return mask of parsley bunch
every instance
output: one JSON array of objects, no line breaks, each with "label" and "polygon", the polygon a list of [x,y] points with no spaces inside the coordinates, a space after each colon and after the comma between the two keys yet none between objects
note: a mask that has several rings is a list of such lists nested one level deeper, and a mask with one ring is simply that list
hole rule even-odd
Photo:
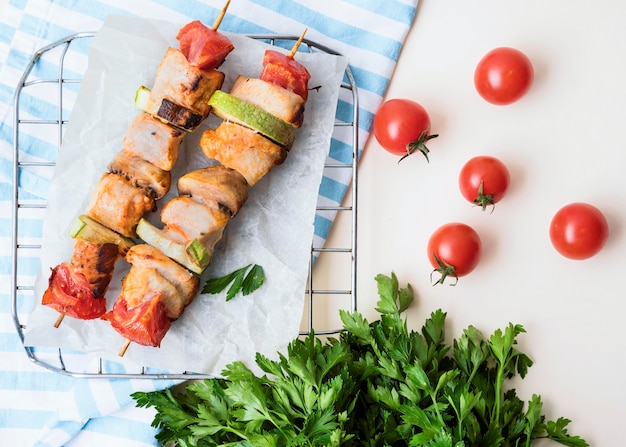
[{"label": "parsley bunch", "polygon": [[563,417],[549,422],[542,413],[542,400],[534,394],[526,406],[513,389],[506,389],[506,381],[519,374],[523,379],[532,363],[531,359],[515,348],[517,335],[525,332],[523,326],[510,324],[503,330],[497,330],[487,339],[472,325],[451,345],[445,343],[445,313],[440,310],[433,312],[419,331],[409,331],[401,314],[414,301],[411,285],[401,289],[394,273],[390,277],[382,275],[376,277],[380,299],[376,305],[381,319],[370,323],[360,313],[340,311],[344,327],[337,338],[320,339],[313,334],[292,341],[284,354],[279,353],[276,361],[257,353],[256,363],[264,373],[260,378],[240,361],[228,365],[220,378],[190,382],[185,388],[133,394],[138,406],[155,408],[157,412],[153,424],[159,431],[156,438],[162,445],[193,446],[252,446],[267,447],[290,446],[426,446],[433,447],[490,446],[531,446],[534,439],[547,438],[567,446],[580,447],[589,446],[582,438],[568,434],[566,426],[571,422]]}]

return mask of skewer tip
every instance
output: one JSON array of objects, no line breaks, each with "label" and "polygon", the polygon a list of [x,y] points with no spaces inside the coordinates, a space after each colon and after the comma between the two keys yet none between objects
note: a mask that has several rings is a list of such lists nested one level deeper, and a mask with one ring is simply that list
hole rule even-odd
[{"label": "skewer tip", "polygon": [[127,339],[122,347],[118,353],[119,358],[120,357],[123,357],[124,355],[131,343],[131,341]]},{"label": "skewer tip", "polygon": [[225,15],[230,4],[230,0],[227,0],[220,13],[216,19],[211,29],[215,32],[219,27]]},{"label": "skewer tip", "polygon": [[57,328],[59,327],[63,320],[65,316],[64,314],[60,314],[54,324],[54,327]]},{"label": "skewer tip", "polygon": [[293,58],[303,40],[305,35],[309,28],[305,28],[302,33],[298,39],[295,43],[288,55],[289,58]]}]

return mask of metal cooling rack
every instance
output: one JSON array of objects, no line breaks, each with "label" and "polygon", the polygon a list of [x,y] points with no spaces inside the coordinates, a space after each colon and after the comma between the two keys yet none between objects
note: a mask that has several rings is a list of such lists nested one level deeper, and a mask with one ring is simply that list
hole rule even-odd
[{"label": "metal cooling rack", "polygon": [[[25,280],[19,276],[21,255],[30,258],[37,258],[42,246],[38,243],[31,243],[20,227],[21,216],[43,213],[46,207],[45,199],[37,200],[27,196],[17,187],[24,168],[52,174],[56,163],[29,160],[20,153],[21,138],[26,126],[41,126],[54,127],[56,134],[56,149],[60,150],[64,132],[69,120],[64,116],[65,94],[64,89],[71,84],[79,85],[82,81],[82,76],[66,75],[66,58],[72,45],[89,43],[96,33],[86,32],[71,35],[42,48],[33,55],[16,88],[14,99],[14,151],[13,174],[12,247],[11,259],[12,263],[11,285],[13,321],[27,356],[33,363],[57,373],[78,378],[168,379],[175,380],[202,379],[210,376],[190,372],[172,373],[157,373],[146,367],[142,367],[136,372],[119,373],[113,362],[98,359],[94,370],[78,371],[66,366],[69,358],[77,357],[75,352],[34,348],[24,345],[24,331],[26,327],[18,309],[30,299],[34,304],[40,297],[34,297],[34,286],[31,279]],[[322,297],[330,302],[336,301],[344,304],[339,307],[353,310],[357,308],[356,289],[357,180],[358,155],[358,98],[356,84],[348,65],[340,91],[340,98],[351,104],[351,119],[345,120],[335,119],[335,132],[346,132],[350,135],[352,151],[350,163],[327,161],[324,168],[326,174],[331,170],[350,170],[351,179],[346,196],[347,204],[338,206],[318,206],[317,210],[341,219],[346,213],[350,223],[340,231],[349,232],[336,246],[317,247],[312,242],[308,283],[305,293],[305,322],[306,330],[302,329],[301,336],[313,330],[319,335],[337,334],[341,329],[314,328],[314,309],[321,304]],[[51,93],[54,89],[59,108],[55,119],[40,119],[22,118],[21,96],[42,88]],[[339,286],[317,286],[315,265],[331,254],[337,254],[348,259],[349,281],[342,281]],[[33,75],[33,70],[44,58],[58,67],[56,76],[43,79]],[[297,40],[299,36],[265,35],[251,35],[250,37],[274,45],[289,44]],[[311,40],[304,39],[299,50],[324,52],[335,55],[341,54]]]}]

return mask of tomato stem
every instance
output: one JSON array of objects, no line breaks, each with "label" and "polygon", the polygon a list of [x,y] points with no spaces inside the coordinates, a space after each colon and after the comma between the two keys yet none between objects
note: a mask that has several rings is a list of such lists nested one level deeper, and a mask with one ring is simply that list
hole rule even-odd
[{"label": "tomato stem", "polygon": [[442,260],[433,252],[433,256],[439,266],[433,270],[430,275],[431,283],[432,283],[432,276],[434,272],[440,272],[441,276],[438,281],[437,281],[431,285],[444,284],[445,279],[449,276],[455,278],[455,282],[449,285],[454,287],[458,282],[458,276],[455,272],[455,267],[447,263]]},{"label": "tomato stem", "polygon": [[492,207],[491,214],[495,208],[495,202],[492,194],[483,194],[483,183],[482,180],[477,191],[478,195],[473,201],[474,203],[481,206],[482,210],[485,211],[487,206],[491,205]]},{"label": "tomato stem", "polygon": [[406,147],[407,153],[401,157],[398,163],[407,157],[414,153],[418,151],[422,153],[425,157],[428,163],[429,161],[428,155],[429,151],[426,145],[427,142],[432,139],[438,137],[438,134],[428,135],[426,130],[423,130],[418,139],[413,141],[409,142]]}]

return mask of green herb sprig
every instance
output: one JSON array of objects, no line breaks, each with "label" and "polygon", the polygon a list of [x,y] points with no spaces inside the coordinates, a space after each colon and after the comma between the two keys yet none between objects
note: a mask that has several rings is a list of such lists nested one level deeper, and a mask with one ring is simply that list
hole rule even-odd
[{"label": "green herb sprig", "polygon": [[229,301],[241,292],[245,296],[250,294],[263,285],[265,277],[263,268],[257,264],[248,264],[248,265],[219,278],[212,278],[207,280],[202,290],[202,293],[209,294],[217,294],[221,292],[230,285],[227,292],[226,301]]},{"label": "green herb sprig", "polygon": [[476,327],[470,326],[451,345],[445,342],[445,313],[440,310],[433,312],[419,331],[409,331],[401,314],[414,300],[411,285],[400,289],[396,275],[376,277],[380,299],[376,305],[381,319],[370,323],[358,312],[339,312],[344,326],[337,338],[320,339],[313,334],[293,340],[275,361],[257,353],[256,362],[264,374],[259,377],[240,361],[228,365],[220,378],[191,382],[184,389],[132,394],[139,407],[155,407],[157,412],[153,424],[158,430],[157,439],[161,444],[185,447],[218,446],[400,446],[456,447],[469,446],[532,446],[534,440],[546,438],[571,447],[588,447],[587,441],[566,431],[570,421],[563,417],[551,422],[543,415],[541,397],[535,394],[526,405],[516,394],[515,389],[506,389],[506,382],[517,375],[523,378],[532,364],[531,359],[516,348],[517,337],[525,332],[523,326],[510,324],[503,330],[497,329],[487,340]]}]

